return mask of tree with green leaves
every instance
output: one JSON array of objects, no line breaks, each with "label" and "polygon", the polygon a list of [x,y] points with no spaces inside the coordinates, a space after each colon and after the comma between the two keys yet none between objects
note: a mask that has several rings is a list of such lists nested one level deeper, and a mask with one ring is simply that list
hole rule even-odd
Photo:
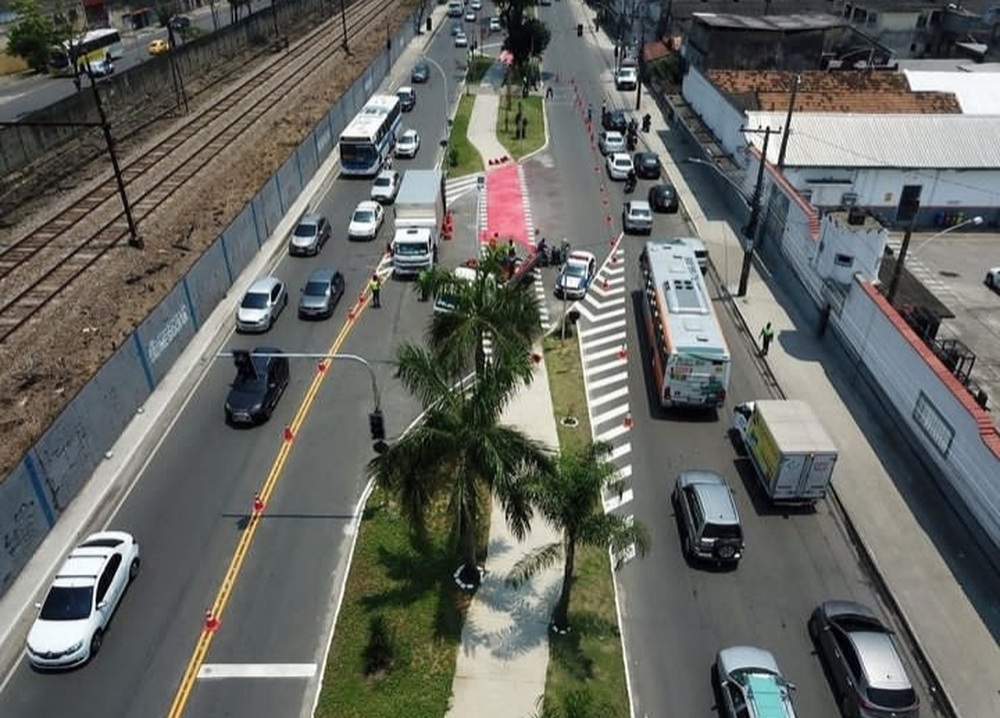
[{"label": "tree with green leaves", "polygon": [[428,347],[457,380],[468,369],[471,362],[477,374],[484,372],[487,362],[483,339],[489,337],[494,362],[503,364],[525,383],[532,378],[531,344],[542,333],[538,301],[532,287],[521,283],[505,281],[509,266],[508,250],[501,246],[486,251],[476,264],[476,275],[473,281],[461,280],[451,271],[435,270],[426,273],[418,279],[418,290],[435,298],[446,295],[454,306],[451,311],[434,313],[427,334]]},{"label": "tree with green leaves", "polygon": [[480,579],[477,563],[477,537],[484,522],[490,518],[480,510],[487,493],[501,502],[511,531],[519,540],[528,532],[533,514],[522,478],[550,471],[552,461],[545,448],[516,429],[500,424],[502,412],[521,382],[519,374],[500,362],[489,363],[470,385],[455,385],[453,373],[429,350],[406,343],[397,350],[397,374],[404,387],[418,399],[424,411],[423,420],[369,463],[368,474],[399,499],[403,516],[418,535],[424,533],[427,513],[443,497],[447,497],[452,546],[463,562],[462,582],[476,587]]},{"label": "tree with green leaves", "polygon": [[557,458],[552,475],[536,475],[528,487],[533,505],[562,535],[561,540],[538,548],[519,560],[511,571],[508,580],[512,585],[520,585],[545,568],[563,559],[563,575],[561,591],[552,615],[552,625],[562,632],[569,628],[569,610],[577,547],[583,545],[611,549],[616,556],[634,543],[638,555],[642,556],[648,551],[650,541],[648,531],[642,524],[627,517],[603,512],[602,493],[605,489],[621,492],[624,484],[617,477],[616,468],[608,461],[611,451],[610,445],[596,441],[577,451],[562,452]]},{"label": "tree with green leaves", "polygon": [[522,77],[526,77],[531,59],[542,55],[551,40],[551,33],[547,25],[535,17],[526,16],[525,8],[534,4],[533,0],[497,0],[497,6],[507,32],[503,47],[514,56],[513,66]]},{"label": "tree with green leaves", "polygon": [[47,71],[53,48],[72,37],[72,29],[67,21],[56,22],[51,14],[44,9],[38,0],[14,0],[11,7],[16,14],[16,21],[8,33],[8,44],[6,51],[9,55],[22,58],[33,71],[40,73]]}]

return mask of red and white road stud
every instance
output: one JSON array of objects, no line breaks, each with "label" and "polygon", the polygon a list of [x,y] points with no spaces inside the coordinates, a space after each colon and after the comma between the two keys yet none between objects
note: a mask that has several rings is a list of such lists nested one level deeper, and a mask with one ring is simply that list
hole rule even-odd
[{"label": "red and white road stud", "polygon": [[326,362],[324,361],[320,361],[317,365],[317,373],[321,374],[325,372],[327,368]]},{"label": "red and white road stud", "polygon": [[285,426],[283,433],[283,440],[286,442],[292,442],[294,439],[294,432],[290,426]]},{"label": "red and white road stud", "polygon": [[204,626],[204,630],[210,633],[214,633],[220,626],[221,622],[219,618],[215,616],[212,609],[208,608],[205,612]]},{"label": "red and white road stud", "polygon": [[256,493],[254,497],[253,504],[253,513],[259,515],[264,511],[266,505],[264,501],[261,497],[259,493]]}]

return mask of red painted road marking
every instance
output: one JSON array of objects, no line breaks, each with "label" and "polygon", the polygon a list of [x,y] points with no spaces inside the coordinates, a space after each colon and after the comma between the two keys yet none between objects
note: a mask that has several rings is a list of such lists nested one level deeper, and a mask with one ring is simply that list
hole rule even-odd
[{"label": "red painted road marking", "polygon": [[529,235],[524,213],[524,199],[519,179],[517,164],[512,163],[489,172],[486,177],[487,207],[486,226],[479,237],[482,244],[488,243],[490,238],[496,236],[502,244],[511,239],[526,248],[533,248],[533,242]]}]

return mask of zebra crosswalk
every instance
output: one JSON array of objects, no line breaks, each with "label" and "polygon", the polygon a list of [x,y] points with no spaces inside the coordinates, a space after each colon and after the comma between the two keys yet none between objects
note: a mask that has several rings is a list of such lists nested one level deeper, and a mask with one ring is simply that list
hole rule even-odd
[{"label": "zebra crosswalk", "polygon": [[485,176],[481,173],[454,178],[449,178],[445,180],[446,193],[446,203],[449,205],[469,193],[476,190],[480,181]]}]

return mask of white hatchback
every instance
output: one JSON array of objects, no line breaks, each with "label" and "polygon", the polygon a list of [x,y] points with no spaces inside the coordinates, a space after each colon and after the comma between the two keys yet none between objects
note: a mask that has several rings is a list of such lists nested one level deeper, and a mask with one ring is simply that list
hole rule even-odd
[{"label": "white hatchback", "polygon": [[38,605],[40,611],[27,637],[27,656],[32,665],[41,668],[67,668],[85,663],[97,655],[101,647],[104,633],[128,586],[139,573],[139,545],[129,533],[114,531],[106,531],[90,535],[68,556],[58,571],[44,601]]},{"label": "white hatchback", "polygon": [[361,201],[357,206],[350,221],[348,229],[348,240],[371,240],[375,239],[383,223],[384,217],[383,207],[376,201]]},{"label": "white hatchback", "polygon": [[420,139],[419,135],[415,129],[406,129],[400,136],[396,144],[395,151],[395,156],[399,158],[411,158],[415,157],[420,147]]},{"label": "white hatchback", "polygon": [[391,204],[395,199],[398,193],[401,179],[399,172],[392,170],[383,170],[377,175],[372,186],[370,194],[370,199],[385,204]]},{"label": "white hatchback", "polygon": [[616,152],[608,155],[606,163],[607,171],[610,179],[621,181],[626,180],[634,169],[632,159],[628,154],[620,152]]}]

